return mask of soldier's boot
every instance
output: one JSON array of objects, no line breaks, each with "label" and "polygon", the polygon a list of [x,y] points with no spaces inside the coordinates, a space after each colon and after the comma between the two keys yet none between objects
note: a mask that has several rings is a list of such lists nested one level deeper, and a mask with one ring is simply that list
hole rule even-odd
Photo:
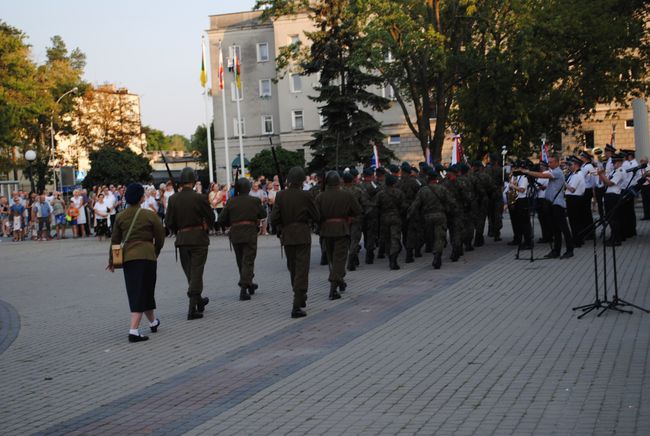
[{"label": "soldier's boot", "polygon": [[360,266],[359,255],[359,251],[357,251],[354,255],[353,259],[354,259],[355,266]]},{"label": "soldier's boot", "polygon": [[328,261],[326,252],[321,252],[320,266],[321,265],[328,265]]},{"label": "soldier's boot", "polygon": [[[459,260],[460,256],[459,250],[455,248],[453,248],[450,256],[450,260],[453,262],[457,262]],[[435,261],[435,257],[434,255],[434,259]]]},{"label": "soldier's boot", "polygon": [[474,248],[472,244],[471,240],[465,242],[465,250],[468,252],[470,252],[474,250]]},{"label": "soldier's boot", "polygon": [[337,289],[339,285],[335,284],[331,284],[330,287],[329,299],[332,300],[340,299],[342,297],[341,296]]},{"label": "soldier's boot", "polygon": [[258,284],[254,283],[252,283],[248,288],[248,292],[251,296],[255,294],[255,291],[259,288]]},{"label": "soldier's boot", "polygon": [[200,297],[199,301],[197,303],[197,310],[199,313],[203,313],[205,308],[205,307],[209,302],[210,301],[208,297]]},{"label": "soldier's boot", "polygon": [[239,300],[242,301],[246,301],[251,300],[251,296],[249,295],[247,287],[241,287],[240,289],[240,293]]},{"label": "soldier's boot", "polygon": [[297,318],[306,317],[307,315],[305,311],[304,311],[300,308],[293,308],[291,314],[291,318]]},{"label": "soldier's boot", "polygon": [[188,313],[187,318],[188,320],[201,319],[204,315],[198,311],[197,308],[198,303],[200,296],[199,298],[193,297],[190,298]]},{"label": "soldier's boot", "polygon": [[343,280],[339,283],[338,288],[340,292],[344,292],[347,288],[347,283]]},{"label": "soldier's boot", "polygon": [[389,268],[392,270],[398,270],[401,268],[400,267],[397,262],[397,259],[398,255],[396,254],[389,256]]},{"label": "soldier's boot", "polygon": [[427,242],[425,246],[425,253],[432,253],[433,249],[433,245],[431,243]]},{"label": "soldier's boot", "polygon": [[496,231],[494,235],[494,241],[497,242],[501,241],[503,239],[500,236],[500,231]]},{"label": "soldier's boot", "polygon": [[356,265],[354,261],[354,257],[353,255],[349,255],[348,257],[347,268],[348,271],[355,271],[356,269]]},{"label": "soldier's boot", "polygon": [[475,236],[474,245],[476,247],[480,247],[484,245],[484,239],[483,235],[476,234],[478,235]]},{"label": "soldier's boot", "polygon": [[432,264],[432,265],[434,269],[440,269],[442,261],[441,260],[441,253],[436,253],[434,254],[434,258]]},{"label": "soldier's boot", "polygon": [[406,251],[405,263],[412,263],[414,262],[413,249],[409,248],[407,248]]},{"label": "soldier's boot", "polygon": [[414,256],[415,258],[419,258],[423,256],[422,255],[421,247],[416,247],[414,251]]},{"label": "soldier's boot", "polygon": [[384,259],[385,257],[385,247],[382,245],[380,245],[378,252],[377,258],[380,259]]},{"label": "soldier's boot", "polygon": [[374,251],[372,250],[367,250],[366,252],[365,263],[368,264],[373,264],[374,262]]}]

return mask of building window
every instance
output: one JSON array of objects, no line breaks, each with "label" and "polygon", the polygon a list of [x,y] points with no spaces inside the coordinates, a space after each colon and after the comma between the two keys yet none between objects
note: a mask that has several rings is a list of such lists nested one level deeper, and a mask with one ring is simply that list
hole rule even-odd
[{"label": "building window", "polygon": [[294,53],[298,52],[301,43],[299,35],[295,34],[297,35],[290,35],[289,38],[290,44]]},{"label": "building window", "polygon": [[291,92],[295,93],[302,92],[302,76],[298,74],[290,74],[290,88]]},{"label": "building window", "polygon": [[625,122],[625,127],[626,129],[630,129],[634,128],[634,119],[627,119]]},{"label": "building window", "polygon": [[269,47],[267,42],[263,42],[265,43],[258,43],[257,46],[257,61],[260,62],[265,62],[269,61]]},{"label": "building window", "polygon": [[584,133],[584,137],[585,147],[589,149],[593,149],[595,146],[595,140],[594,131],[592,130],[590,131],[585,131]]},{"label": "building window", "polygon": [[271,115],[264,115],[261,117],[262,127],[262,133],[265,134],[272,134],[273,132],[273,119]]},{"label": "building window", "polygon": [[243,101],[243,89],[238,89],[236,85],[236,82],[232,81],[234,82],[231,82],[231,101],[235,102],[236,100],[237,102],[237,96],[239,96],[239,101]]},{"label": "building window", "polygon": [[233,136],[239,136],[239,130],[238,128],[240,125],[241,129],[241,134],[243,137],[246,133],[244,132],[246,131],[245,126],[245,120],[246,119],[242,118],[240,123],[237,122],[237,118],[233,118]]},{"label": "building window", "polygon": [[388,84],[387,84],[382,87],[382,96],[392,101],[396,100],[395,99],[395,95],[394,90],[392,86]]},{"label": "building window", "polygon": [[304,124],[303,111],[301,110],[295,110],[293,111],[292,112],[292,129],[295,130],[303,130],[304,128]]},{"label": "building window", "polygon": [[401,138],[399,134],[395,135],[390,135],[388,140],[388,144],[395,145],[400,144],[401,140]]},{"label": "building window", "polygon": [[271,97],[272,93],[271,79],[261,79],[259,82],[259,93],[260,97]]}]

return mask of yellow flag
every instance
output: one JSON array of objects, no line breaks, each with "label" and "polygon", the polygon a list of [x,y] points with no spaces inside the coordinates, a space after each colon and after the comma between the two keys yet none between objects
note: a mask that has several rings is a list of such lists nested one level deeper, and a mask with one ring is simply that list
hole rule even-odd
[{"label": "yellow flag", "polygon": [[206,62],[205,47],[204,41],[202,39],[202,56],[201,63],[200,82],[202,87],[205,87],[207,82]]}]

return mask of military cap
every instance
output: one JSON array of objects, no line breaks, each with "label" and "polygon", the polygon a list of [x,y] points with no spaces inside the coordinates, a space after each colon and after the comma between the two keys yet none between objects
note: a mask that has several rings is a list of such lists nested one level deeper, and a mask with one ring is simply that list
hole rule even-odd
[{"label": "military cap", "polygon": [[447,172],[459,173],[459,169],[458,165],[454,164],[455,165],[452,165],[447,168]]},{"label": "military cap", "polygon": [[635,154],[635,150],[625,149],[627,150],[621,150],[621,153],[627,156],[634,156]]},{"label": "military cap", "polygon": [[137,205],[140,201],[144,195],[144,188],[141,184],[137,183],[131,183],[126,187],[125,198],[126,202],[130,205]]},{"label": "military cap", "polygon": [[374,173],[374,171],[372,167],[367,167],[362,170],[363,176],[372,176]]},{"label": "military cap", "polygon": [[436,163],[434,166],[435,170],[440,172],[445,170],[444,166],[440,163]]},{"label": "military cap", "polygon": [[605,148],[605,152],[606,151],[614,153],[616,152],[616,148],[610,144],[606,144]]},{"label": "military cap", "polygon": [[350,175],[351,173],[353,177],[357,177],[359,174],[358,170],[354,167],[350,169]]},{"label": "military cap", "polygon": [[398,166],[393,164],[392,164],[388,166],[389,171],[393,174],[399,173],[400,170]]},{"label": "military cap", "polygon": [[251,189],[251,182],[246,178],[242,177],[237,180],[235,184],[236,192],[240,195],[247,195],[250,193]]},{"label": "military cap", "polygon": [[301,184],[304,182],[305,178],[305,174],[303,168],[299,167],[300,166],[295,166],[290,169],[287,176],[287,179],[289,183],[294,185]]},{"label": "military cap", "polygon": [[180,177],[180,183],[183,184],[195,183],[197,179],[196,176],[195,170],[189,167],[186,167],[182,169]]},{"label": "military cap", "polygon": [[582,165],[582,160],[576,156],[570,156],[568,160],[569,163],[571,164],[575,164]]},{"label": "military cap", "polygon": [[401,165],[401,170],[406,173],[410,173],[411,171],[411,165],[407,162],[403,162]]},{"label": "military cap", "polygon": [[589,159],[590,160],[592,159],[592,155],[588,152],[584,150],[579,153],[579,156],[585,159]]},{"label": "military cap", "polygon": [[624,160],[625,156],[621,153],[617,153],[613,155],[612,155],[611,159],[613,160],[611,161],[620,161]]},{"label": "military cap", "polygon": [[387,176],[386,174],[385,182],[387,186],[392,186],[396,184],[397,180],[397,179],[394,175],[390,174],[388,174]]},{"label": "military cap", "polygon": [[325,180],[327,186],[333,187],[341,185],[340,184],[340,177],[337,171],[332,170],[328,172],[327,172]]}]

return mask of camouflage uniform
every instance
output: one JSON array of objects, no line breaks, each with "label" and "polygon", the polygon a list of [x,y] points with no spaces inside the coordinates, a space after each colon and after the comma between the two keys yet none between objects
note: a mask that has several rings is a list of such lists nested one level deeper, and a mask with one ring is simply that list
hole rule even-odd
[{"label": "camouflage uniform", "polygon": [[428,186],[422,187],[418,192],[415,199],[409,208],[408,213],[409,217],[417,215],[423,216],[425,237],[433,246],[434,260],[432,264],[436,269],[440,268],[441,260],[441,256],[445,243],[447,227],[447,213],[455,208],[455,203],[449,191],[442,186],[431,180]]},{"label": "camouflage uniform", "polygon": [[362,207],[363,211],[362,230],[364,241],[364,246],[366,253],[365,264],[372,264],[374,260],[374,251],[377,246],[379,227],[379,215],[377,207],[377,196],[381,189],[380,185],[373,181],[364,181],[359,186],[362,192]]},{"label": "camouflage uniform", "polygon": [[488,166],[485,171],[492,181],[495,189],[494,194],[490,200],[488,210],[488,236],[493,237],[495,241],[501,241],[500,232],[503,226],[502,220],[503,208],[503,200],[502,196],[503,184],[503,169],[496,161],[492,161]]},{"label": "camouflage uniform", "polygon": [[387,184],[384,190],[379,192],[377,198],[377,206],[380,216],[380,221],[383,234],[382,235],[385,239],[384,243],[389,255],[391,269],[399,269],[397,262],[397,257],[401,250],[401,211],[406,208],[406,201],[403,192],[396,187],[396,183],[395,176],[387,176]]},{"label": "camouflage uniform", "polygon": [[[359,264],[358,256],[360,251],[360,243],[362,234],[363,218],[363,214],[354,218],[350,223],[350,242],[348,256],[347,269],[350,271],[354,271]],[[342,190],[349,192],[355,199],[359,209],[362,209],[362,200],[363,192],[360,187],[352,182],[347,182],[342,185]],[[344,174],[344,180],[348,180],[346,174]]]},{"label": "camouflage uniform", "polygon": [[[320,260],[320,265],[328,265],[326,249],[324,239],[320,236],[320,232],[319,225],[316,221],[312,224],[313,226],[313,230],[319,237],[319,243],[321,255]],[[314,200],[314,202],[317,197],[322,191],[322,182],[320,182],[310,188],[309,192]]]},{"label": "camouflage uniform", "polygon": [[453,207],[449,207],[447,215],[449,232],[452,249],[451,261],[456,261],[463,251],[463,243],[471,237],[469,231],[473,227],[470,219],[470,215],[472,199],[470,190],[462,180],[457,177],[454,181],[446,177],[441,184],[449,191],[454,200]]},{"label": "camouflage uniform", "polygon": [[[414,251],[417,251],[418,258],[420,255],[419,250],[423,238],[422,232],[423,220],[421,214],[412,214],[410,218],[406,218],[408,209],[414,200],[418,192],[422,186],[420,181],[410,175],[402,176],[400,187],[404,194],[406,202],[406,206],[402,212],[403,224],[403,238],[406,249],[406,258],[405,262],[409,263],[414,261]],[[410,173],[410,167],[406,170],[403,166],[403,171]]]}]

